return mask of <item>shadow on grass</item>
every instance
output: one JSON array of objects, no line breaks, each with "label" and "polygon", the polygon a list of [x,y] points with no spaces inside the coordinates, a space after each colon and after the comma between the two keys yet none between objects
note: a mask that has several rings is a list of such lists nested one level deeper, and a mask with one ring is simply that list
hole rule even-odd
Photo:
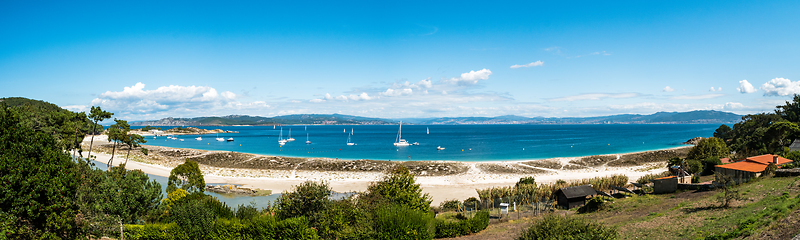
[{"label": "shadow on grass", "polygon": [[703,207],[687,208],[684,208],[682,211],[685,213],[691,213],[710,210],[724,209],[725,207],[713,205],[709,206]]}]

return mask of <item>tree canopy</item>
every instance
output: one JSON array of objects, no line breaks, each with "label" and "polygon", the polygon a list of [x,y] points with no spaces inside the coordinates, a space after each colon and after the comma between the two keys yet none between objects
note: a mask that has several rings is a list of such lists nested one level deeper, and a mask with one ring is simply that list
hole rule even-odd
[{"label": "tree canopy", "polygon": [[179,188],[185,190],[190,193],[199,192],[205,192],[205,183],[203,175],[199,168],[198,164],[195,161],[188,160],[184,163],[179,165],[171,171],[168,180],[167,193],[170,193],[174,191]]},{"label": "tree canopy", "polygon": [[391,170],[388,175],[384,177],[381,181],[375,182],[368,187],[366,195],[372,195],[387,200],[391,203],[399,204],[407,207],[425,212],[430,212],[431,197],[427,193],[423,194],[420,185],[415,183],[414,175],[405,167],[401,165]]},{"label": "tree canopy", "polygon": [[711,158],[722,158],[726,157],[730,154],[730,150],[722,139],[714,137],[703,139],[694,147],[690,150],[687,156],[688,159],[701,160]]}]

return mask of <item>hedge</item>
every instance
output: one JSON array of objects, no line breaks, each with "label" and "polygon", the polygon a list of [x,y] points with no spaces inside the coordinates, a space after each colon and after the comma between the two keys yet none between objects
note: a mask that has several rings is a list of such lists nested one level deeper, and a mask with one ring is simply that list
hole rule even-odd
[{"label": "hedge", "polygon": [[477,213],[473,218],[462,220],[456,221],[440,220],[436,220],[434,224],[435,226],[435,238],[448,238],[466,235],[479,232],[486,228],[488,226],[489,218],[489,212],[484,210]]},{"label": "hedge", "polygon": [[[301,217],[292,218],[277,222],[273,216],[263,215],[246,220],[232,219],[217,219],[215,227],[215,233],[206,237],[209,239],[297,239],[310,240],[319,239],[316,230],[308,227],[308,222],[305,218]],[[190,239],[186,233],[175,223],[162,224],[160,223],[153,223],[144,225],[125,225],[125,235],[126,239],[137,240],[179,240]]]}]

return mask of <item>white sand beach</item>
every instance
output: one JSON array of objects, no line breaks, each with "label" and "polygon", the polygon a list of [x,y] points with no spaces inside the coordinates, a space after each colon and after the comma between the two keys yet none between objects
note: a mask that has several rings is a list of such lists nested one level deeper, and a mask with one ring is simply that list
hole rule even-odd
[{"label": "white sand beach", "polygon": [[[666,161],[660,161],[650,162],[636,166],[614,167],[606,164],[578,169],[554,169],[525,165],[518,161],[502,161],[498,162],[458,162],[469,167],[466,171],[461,173],[442,176],[417,176],[417,181],[423,189],[423,193],[428,193],[432,197],[434,206],[445,200],[454,199],[463,200],[470,197],[478,197],[475,189],[514,185],[521,177],[534,176],[539,183],[550,183],[559,180],[569,181],[597,177],[602,177],[617,174],[628,176],[629,181],[633,181],[646,174],[664,172]],[[362,191],[366,190],[370,183],[381,179],[385,175],[380,172],[354,171],[332,171],[253,169],[216,167],[200,164],[201,170],[205,176],[206,183],[222,183],[239,184],[245,187],[271,190],[275,193],[291,190],[293,186],[306,181],[326,181],[333,190],[339,192]],[[168,177],[171,170],[177,163],[160,162],[153,160],[144,160],[132,156],[125,166],[129,169],[138,169],[149,174]],[[541,170],[536,173],[498,173],[485,171],[487,165],[517,168],[521,166]],[[92,152],[98,162],[107,162],[112,155],[100,152],[99,144],[107,144],[104,136],[95,136],[94,142],[96,149]],[[583,157],[542,159],[536,161],[547,161],[564,166],[572,165]],[[114,159],[114,165],[124,162],[125,152],[118,151]],[[85,138],[85,145],[87,150],[89,138]],[[616,155],[617,159],[626,154]],[[614,155],[605,155],[613,159]],[[444,164],[448,161],[436,161]]]}]

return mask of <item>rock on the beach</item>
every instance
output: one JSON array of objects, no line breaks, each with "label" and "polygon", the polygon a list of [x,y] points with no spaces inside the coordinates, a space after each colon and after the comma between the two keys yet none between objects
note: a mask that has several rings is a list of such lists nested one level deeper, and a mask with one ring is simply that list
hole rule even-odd
[{"label": "rock on the beach", "polygon": [[696,145],[700,142],[699,141],[703,139],[703,137],[697,137],[690,139],[687,141],[682,144],[685,144]]}]

